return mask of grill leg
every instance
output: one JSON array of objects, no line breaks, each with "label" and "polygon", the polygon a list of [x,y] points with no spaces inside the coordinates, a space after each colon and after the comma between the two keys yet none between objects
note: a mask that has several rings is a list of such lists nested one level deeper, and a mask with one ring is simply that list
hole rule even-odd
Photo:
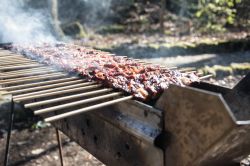
[{"label": "grill leg", "polygon": [[11,98],[10,108],[10,112],[9,123],[7,137],[5,152],[4,161],[4,166],[7,166],[8,165],[9,149],[10,143],[11,133],[13,125],[14,117],[14,105],[13,98]]},{"label": "grill leg", "polygon": [[55,127],[56,131],[57,139],[59,151],[59,154],[61,166],[65,165],[63,163],[62,145],[61,138],[61,137],[58,129],[56,128]]}]

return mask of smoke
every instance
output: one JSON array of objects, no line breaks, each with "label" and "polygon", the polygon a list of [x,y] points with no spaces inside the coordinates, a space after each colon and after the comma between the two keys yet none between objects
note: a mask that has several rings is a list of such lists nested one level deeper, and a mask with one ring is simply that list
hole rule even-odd
[{"label": "smoke", "polygon": [[0,42],[4,42],[2,43],[9,42],[19,43],[28,42],[51,42],[55,41],[55,39],[50,31],[49,20],[50,17],[46,14],[46,10],[34,9],[27,8],[27,6],[25,6],[24,0],[1,0],[0,7]]},{"label": "smoke", "polygon": [[85,9],[87,9],[85,20],[86,23],[90,25],[98,25],[103,23],[108,20],[110,20],[107,18],[113,14],[113,10],[111,9],[112,1],[113,0],[82,0],[82,1],[84,5]]}]

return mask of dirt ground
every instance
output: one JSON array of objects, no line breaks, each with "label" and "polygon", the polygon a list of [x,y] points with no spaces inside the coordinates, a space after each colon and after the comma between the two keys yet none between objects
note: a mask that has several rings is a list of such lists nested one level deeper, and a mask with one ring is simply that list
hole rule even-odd
[{"label": "dirt ground", "polygon": [[[32,130],[26,129],[18,131],[14,129],[11,140],[9,164],[12,166],[60,166],[60,162],[56,136],[55,129],[52,127],[47,127],[42,129],[36,130]],[[88,166],[103,166],[103,164],[90,154],[75,143],[70,141],[63,133],[61,133],[63,146],[63,150],[64,162],[65,166],[77,166],[81,165]],[[2,137],[0,140],[0,145],[1,162],[3,156],[5,141]]]},{"label": "dirt ground", "polygon": [[[57,143],[56,139],[55,128],[49,127],[33,130],[28,126],[21,128],[14,128],[11,141],[10,160],[10,165],[15,166],[54,166],[60,165],[60,161],[58,155]],[[244,52],[228,53],[199,54],[191,55],[179,55],[162,57],[150,58],[142,58],[145,60],[150,62],[163,64],[167,66],[187,67],[191,67],[202,68],[206,65],[211,67],[216,65],[220,65],[227,66],[233,63],[243,64],[250,63],[250,54],[249,50]],[[62,134],[63,146],[63,150],[64,162],[66,166],[77,166],[81,165],[88,166],[101,166],[105,165],[102,163],[78,145]],[[232,88],[246,73],[237,72],[235,73],[231,73],[214,77],[207,80],[212,83]],[[1,124],[5,123],[3,119],[0,114],[0,165],[2,165],[5,146],[6,130]],[[142,42],[130,41],[128,42],[135,42],[135,45]],[[114,43],[115,41],[111,37],[110,42]],[[140,53],[143,54],[146,50]],[[117,43],[122,42],[118,40]],[[134,47],[135,50],[138,47]],[[131,54],[127,54],[128,56]]]}]

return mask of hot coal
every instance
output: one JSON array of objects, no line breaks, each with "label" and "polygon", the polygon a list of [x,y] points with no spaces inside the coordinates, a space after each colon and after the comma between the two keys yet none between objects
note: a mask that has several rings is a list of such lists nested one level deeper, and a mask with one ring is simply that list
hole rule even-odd
[{"label": "hot coal", "polygon": [[124,57],[114,56],[109,53],[96,50],[75,45],[60,43],[58,44],[25,45],[13,45],[11,49],[15,52],[20,53],[28,57],[49,65],[54,65],[70,72],[76,72],[89,79],[90,80],[97,80],[107,87],[111,87],[125,92],[131,94],[136,98],[145,101],[157,98],[164,90],[168,88],[170,84],[173,84],[181,86],[189,85],[193,82],[199,82],[199,77],[194,73],[182,73],[177,70],[164,69],[156,65],[144,65],[132,59],[128,59]]}]

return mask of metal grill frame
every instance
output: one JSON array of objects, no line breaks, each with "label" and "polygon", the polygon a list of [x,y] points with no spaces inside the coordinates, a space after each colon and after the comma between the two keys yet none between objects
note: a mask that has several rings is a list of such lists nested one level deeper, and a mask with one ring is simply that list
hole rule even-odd
[{"label": "metal grill frame", "polygon": [[[249,89],[250,73],[233,89],[229,89],[201,82],[193,87],[183,87],[171,86],[160,98],[154,107],[132,100],[130,96],[110,100],[118,103],[111,103],[104,98],[101,103],[110,103],[105,107],[92,107],[94,108],[83,107],[81,102],[72,104],[73,108],[63,107],[41,115],[45,120],[49,121],[53,120],[52,124],[107,165],[141,165],[155,165],[160,166],[169,165],[191,165],[228,164],[232,163],[234,159],[249,153],[248,149],[241,150],[237,148],[243,146],[249,146],[249,142],[244,143],[243,141],[249,138],[249,120],[238,120],[241,113],[237,114],[233,111],[238,108],[237,104],[243,102],[242,109],[249,108]],[[203,110],[210,118],[215,115],[222,118],[224,122],[231,122],[229,123],[223,123],[221,129],[217,134],[220,134],[222,139],[214,139],[213,142],[208,141],[203,146],[202,138],[198,135],[204,131],[194,132],[192,136],[197,136],[199,145],[197,150],[202,153],[193,153],[189,151],[196,147],[186,144],[186,140],[191,138],[186,136],[184,131],[189,130],[193,131],[193,127],[198,126],[202,129],[202,123],[198,125],[189,124],[184,120],[176,117],[184,112],[188,111],[189,121],[198,120],[194,116],[190,116],[200,110],[200,105],[204,108],[208,108]],[[74,96],[66,87],[66,92],[62,89],[63,92],[57,93],[58,88],[54,91],[58,98],[54,99],[48,98],[46,102],[41,104],[43,101],[39,99],[29,98],[25,95],[17,97],[13,96],[13,101],[21,104],[30,109],[40,110],[44,110],[43,105],[48,103],[55,109],[54,102],[60,103],[71,99],[70,97],[65,99],[64,92]],[[0,71],[17,69],[23,71],[8,73],[13,76],[32,72],[39,73],[29,70],[33,67],[38,68],[43,68],[45,74],[46,69],[41,64],[32,66],[20,64],[18,68],[12,66],[17,64],[9,61],[0,54],[0,58],[5,59],[3,65],[8,67],[1,67]],[[27,76],[25,81],[20,83],[34,81],[31,87],[40,86],[44,86],[45,92],[54,93],[48,90],[53,84],[60,84],[65,75],[59,75],[57,80],[46,80],[31,75]],[[239,141],[240,143],[232,147],[227,141],[239,135],[243,130],[247,133]],[[1,85],[10,84],[15,92],[21,93],[15,85],[20,80],[11,78],[11,81],[2,81]],[[212,104],[203,102],[194,98],[195,94],[204,99],[211,99]],[[73,110],[77,110],[77,117],[75,113],[68,116],[59,116],[66,115]],[[210,138],[215,133],[209,132],[203,136]],[[99,100],[91,99],[92,104],[100,104]],[[216,152],[217,156],[212,155],[218,145],[221,148]],[[74,81],[79,78],[73,76],[67,81]],[[5,54],[11,54],[9,57],[13,58],[14,54],[4,50]],[[192,110],[183,103],[193,104]],[[205,131],[211,131],[211,126],[204,127]],[[237,99],[237,103],[227,103],[233,99]],[[230,129],[225,127],[225,124],[229,124],[231,133],[227,131]],[[26,61],[20,57],[16,61]],[[208,120],[206,124],[215,122],[212,120]],[[113,91],[113,95],[119,95],[121,94]],[[184,124],[185,127],[179,127],[178,124]],[[184,93],[186,98],[180,100]],[[105,89],[109,92],[112,93],[112,89]],[[246,111],[245,115],[250,116],[250,113]],[[178,148],[180,144],[185,146],[182,148]],[[43,82],[48,82],[52,85],[47,85]],[[53,72],[52,76],[55,76],[57,72]],[[26,84],[20,86],[23,87],[27,88]],[[5,95],[10,95],[10,92],[6,92]],[[81,100],[84,104],[87,99]],[[211,148],[206,150],[205,145]],[[11,87],[4,89],[10,91]],[[177,118],[176,123],[171,122]],[[59,148],[60,146],[60,139],[58,138]],[[65,86],[72,87],[69,83]],[[8,78],[6,74],[3,78]],[[76,91],[80,90],[77,86]],[[210,112],[211,108],[214,111]],[[36,83],[40,80],[42,82]],[[229,145],[226,147],[222,145]],[[204,78],[211,76],[205,76]]]}]

